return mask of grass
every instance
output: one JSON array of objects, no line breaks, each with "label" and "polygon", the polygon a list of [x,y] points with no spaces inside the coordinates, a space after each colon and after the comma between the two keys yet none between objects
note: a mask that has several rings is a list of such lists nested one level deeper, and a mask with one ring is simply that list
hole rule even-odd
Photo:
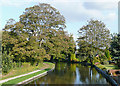
[{"label": "grass", "polygon": [[119,69],[117,65],[111,65],[113,64],[106,65],[98,64],[97,66],[102,69],[104,68],[109,70],[110,69]]},{"label": "grass", "polygon": [[13,85],[23,81],[32,77],[38,75],[42,73],[50,70],[52,68],[49,68],[42,70],[38,72],[31,74],[18,78],[10,80],[2,84],[5,85],[9,84],[10,86],[10,84]]},{"label": "grass", "polygon": [[[48,62],[41,63],[38,66],[35,66],[35,65],[32,66],[29,63],[23,63],[22,67],[19,67],[10,70],[10,72],[8,74],[2,74],[2,81],[4,79],[10,78],[15,76],[21,75],[21,74],[25,74],[39,69],[45,69],[45,68],[53,68],[54,65],[53,63],[48,63]],[[44,64],[45,63],[45,64]]]},{"label": "grass", "polygon": [[47,62],[43,62],[49,64],[49,66],[53,67],[54,66],[53,63]]}]

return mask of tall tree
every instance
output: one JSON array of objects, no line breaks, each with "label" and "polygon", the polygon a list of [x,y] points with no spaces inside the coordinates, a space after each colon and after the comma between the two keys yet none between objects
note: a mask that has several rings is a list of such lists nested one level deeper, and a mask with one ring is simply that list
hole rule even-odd
[{"label": "tall tree", "polygon": [[13,61],[25,61],[29,62],[33,60],[40,61],[38,60],[43,60],[44,58],[51,59],[49,58],[53,56],[57,59],[65,59],[65,58],[70,56],[70,53],[74,53],[75,41],[74,43],[73,37],[66,32],[64,30],[66,26],[65,25],[65,18],[61,15],[59,11],[48,4],[41,3],[43,4],[36,5],[32,7],[26,8],[25,12],[20,16],[20,21],[16,22],[15,21],[14,19],[10,19],[7,23],[4,29],[3,36],[3,43],[2,45],[3,51],[8,51],[6,52],[10,55],[14,55]]},{"label": "tall tree", "polygon": [[78,34],[79,32],[79,36],[77,41],[78,43],[79,49],[79,53],[83,55],[82,56],[88,57],[90,55],[94,55],[96,54],[98,50],[102,50],[101,51],[105,49],[105,48],[110,46],[110,39],[111,41],[109,29],[107,29],[104,23],[100,21],[96,20],[90,20],[87,25],[86,25],[79,29]]},{"label": "tall tree", "polygon": [[36,5],[32,7],[28,8],[26,8],[24,13],[22,13],[24,14],[20,16],[20,21],[23,25],[24,23],[24,31],[28,32],[30,37],[33,36],[35,36],[37,41],[39,41],[39,42],[40,48],[42,43],[45,39],[46,41],[46,37],[45,33],[47,29],[64,29],[66,27],[65,24],[65,18],[61,15],[59,11],[56,11],[58,10],[53,7],[49,5],[51,4],[40,3],[39,5]]}]

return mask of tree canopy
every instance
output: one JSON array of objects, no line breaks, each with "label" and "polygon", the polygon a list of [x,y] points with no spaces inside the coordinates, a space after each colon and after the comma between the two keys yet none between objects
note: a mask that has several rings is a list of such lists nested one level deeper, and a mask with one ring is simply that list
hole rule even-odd
[{"label": "tree canopy", "polygon": [[110,46],[111,54],[112,56],[119,57],[120,55],[120,34],[113,34],[112,37],[111,48]]},{"label": "tree canopy", "polygon": [[[14,19],[9,19],[3,30],[2,49],[3,55],[3,59],[6,58],[6,56],[10,58],[9,60],[13,62],[31,62],[31,63],[36,61],[39,62],[45,60],[43,59],[52,60],[63,60],[70,59],[72,54],[75,52],[75,43],[71,34],[69,34],[65,31],[63,30],[66,28],[64,16],[60,14],[60,12],[49,4],[40,3],[39,5],[36,5],[32,7],[26,8],[22,15],[20,15],[20,19],[17,23]],[[3,61],[3,63],[5,63],[4,60]]]},{"label": "tree canopy", "polygon": [[78,40],[77,40],[79,48],[78,50],[80,55],[86,58],[90,55],[94,55],[98,53],[98,51],[102,51],[111,45],[109,44],[111,39],[110,37],[110,33],[109,29],[107,29],[105,24],[101,21],[97,20],[91,20],[87,22],[89,23],[88,24],[83,26],[84,27],[80,28],[78,32],[79,34]]}]

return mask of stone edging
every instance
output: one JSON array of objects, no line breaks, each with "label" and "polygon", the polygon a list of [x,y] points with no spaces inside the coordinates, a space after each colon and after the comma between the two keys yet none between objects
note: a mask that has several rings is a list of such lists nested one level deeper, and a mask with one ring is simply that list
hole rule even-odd
[{"label": "stone edging", "polygon": [[22,84],[27,84],[38,78],[42,77],[46,75],[47,75],[47,73],[55,69],[53,67],[51,70],[44,72],[38,75],[32,77],[19,83],[13,86],[18,86]]},{"label": "stone edging", "polygon": [[106,78],[109,82],[109,84],[110,82],[112,86],[118,86],[118,85],[114,79],[110,76],[107,74],[102,70],[95,65],[93,65],[94,68]]}]

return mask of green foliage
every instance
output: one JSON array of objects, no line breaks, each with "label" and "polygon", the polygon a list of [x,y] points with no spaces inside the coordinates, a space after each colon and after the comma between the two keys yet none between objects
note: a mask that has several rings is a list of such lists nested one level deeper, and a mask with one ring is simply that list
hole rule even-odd
[{"label": "green foliage", "polygon": [[105,55],[109,61],[110,59],[111,61],[111,57],[110,52],[108,49],[105,49]]},{"label": "green foliage", "polygon": [[71,54],[71,58],[70,56],[71,61],[76,60],[76,58],[75,54]]},{"label": "green foliage", "polygon": [[120,55],[120,34],[112,34],[112,40],[110,49],[111,53],[111,55],[115,57],[119,57]]},{"label": "green foliage", "polygon": [[94,65],[96,62],[100,62],[100,58],[98,57],[94,57],[93,62]]},{"label": "green foliage", "polygon": [[107,61],[103,61],[103,65],[108,65],[110,63]]},{"label": "green foliage", "polygon": [[90,20],[87,25],[86,25],[79,29],[78,34],[79,32],[79,36],[77,41],[79,49],[78,50],[80,57],[80,58],[85,60],[87,59],[88,61],[87,57],[88,59],[91,54],[92,58],[93,56],[102,51],[102,53],[107,46],[108,48],[110,44],[109,44],[111,40],[110,35],[110,33],[109,29],[107,29],[104,23],[100,21],[96,20]]},{"label": "green foliage", "polygon": [[107,58],[103,53],[99,55],[100,61],[102,63],[105,61],[107,61]]},{"label": "green foliage", "polygon": [[12,68],[16,68],[17,66],[16,62],[13,62],[12,64]]},{"label": "green foliage", "polygon": [[10,55],[7,54],[7,52],[4,52],[2,56],[2,72],[4,73],[8,73],[9,71],[12,67],[12,60],[10,56]]},{"label": "green foliage", "polygon": [[[75,53],[75,43],[72,35],[68,34],[68,32],[64,31],[65,27],[66,27],[65,23],[65,19],[63,15],[60,14],[60,12],[49,4],[40,3],[39,5],[36,5],[32,7],[26,8],[24,13],[21,15],[20,16],[20,21],[16,22],[15,21],[14,19],[9,19],[3,30],[3,31],[2,52],[6,51],[7,53],[6,57],[4,56],[3,58],[9,58],[10,61],[14,61],[16,63],[13,65],[13,69],[15,67],[19,67],[21,66],[23,62],[31,62],[31,65],[33,65],[36,63],[42,62],[45,59],[49,60],[53,59],[59,61],[65,59],[63,60],[70,58],[71,54],[71,53]],[[3,66],[6,71],[8,71],[7,68],[4,62]],[[13,56],[12,59],[9,57]],[[5,61],[3,60],[7,61],[5,59],[2,60]],[[3,72],[5,72],[4,70]]]},{"label": "green foliage", "polygon": [[96,65],[100,68],[103,69],[104,68],[108,70],[113,69],[120,69],[115,65],[110,65],[112,64],[106,65],[98,64],[100,65]]},{"label": "green foliage", "polygon": [[[112,56],[115,57],[120,57],[120,34],[112,34],[112,40],[110,49],[111,53]],[[120,67],[120,61],[118,60],[114,61],[117,63],[118,67]]]},{"label": "green foliage", "polygon": [[17,62],[16,65],[17,67],[21,67],[22,66],[22,62]]}]

